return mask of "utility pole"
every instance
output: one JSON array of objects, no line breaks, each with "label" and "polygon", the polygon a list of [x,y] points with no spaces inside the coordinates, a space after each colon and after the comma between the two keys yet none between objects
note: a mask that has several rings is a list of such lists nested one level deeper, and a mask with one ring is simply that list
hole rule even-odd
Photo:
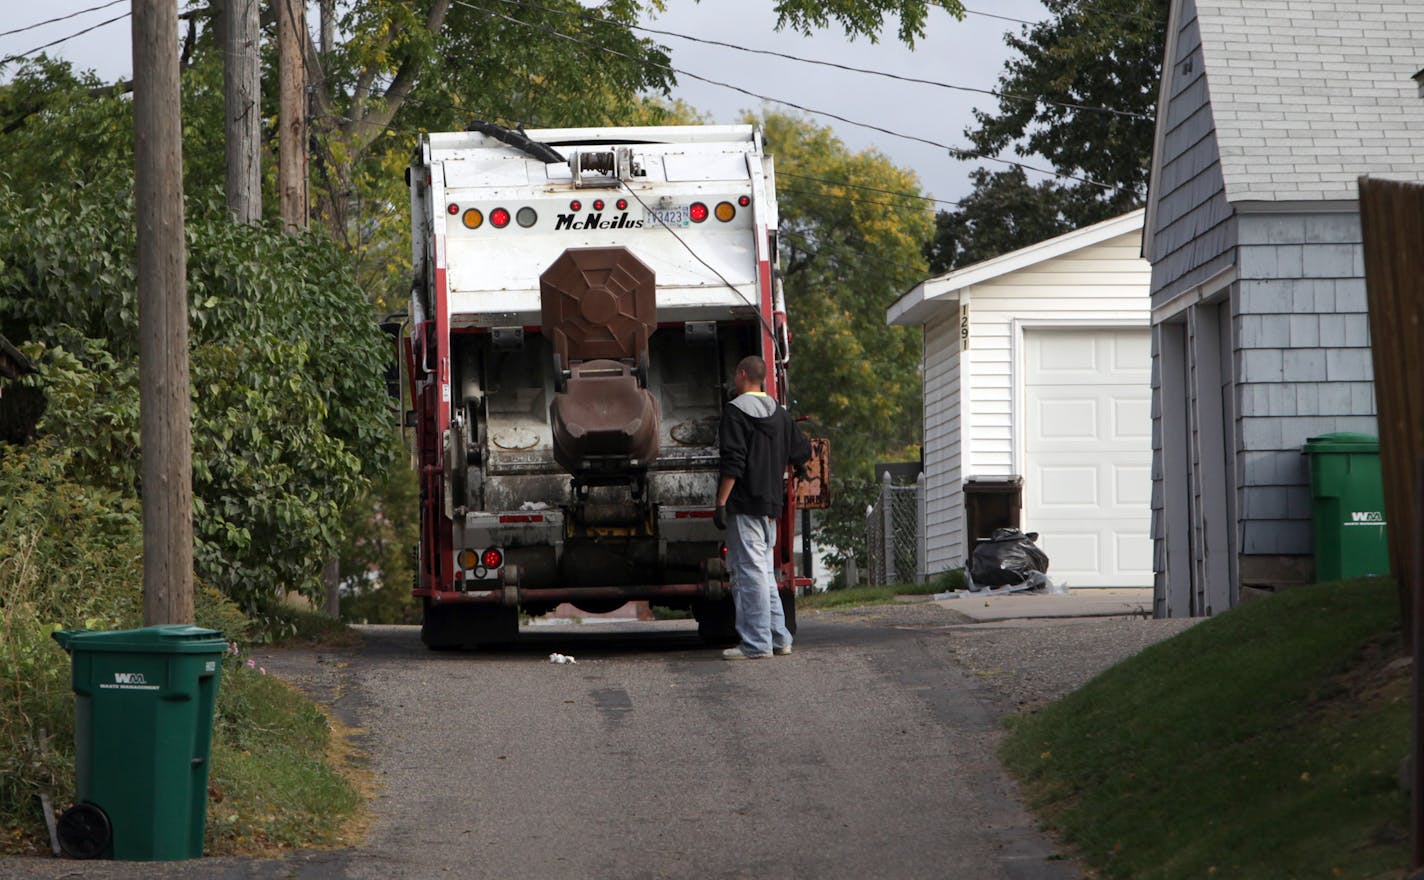
[{"label": "utility pole", "polygon": [[226,0],[223,18],[226,167],[225,193],[228,210],[237,223],[255,224],[261,221],[261,141],[259,41],[259,0]]},{"label": "utility pole", "polygon": [[190,623],[194,620],[191,451],[186,272],[179,85],[177,0],[132,0],[132,23],[136,173],[137,275],[139,309],[140,411],[145,624]]},{"label": "utility pole", "polygon": [[289,229],[306,229],[309,224],[309,206],[307,180],[307,105],[304,54],[307,37],[304,0],[272,0],[278,26],[279,82],[279,136],[278,171],[279,207],[284,226]]},{"label": "utility pole", "polygon": [[325,64],[334,48],[336,19],[335,0],[320,0],[319,4],[320,24],[320,45],[319,50]]}]

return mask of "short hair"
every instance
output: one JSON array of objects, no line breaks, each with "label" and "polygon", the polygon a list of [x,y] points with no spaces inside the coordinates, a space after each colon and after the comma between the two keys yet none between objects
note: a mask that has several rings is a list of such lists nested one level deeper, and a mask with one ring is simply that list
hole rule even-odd
[{"label": "short hair", "polygon": [[744,358],[738,363],[736,370],[746,375],[748,379],[760,386],[764,386],[766,375],[766,363],[761,357],[753,355]]}]

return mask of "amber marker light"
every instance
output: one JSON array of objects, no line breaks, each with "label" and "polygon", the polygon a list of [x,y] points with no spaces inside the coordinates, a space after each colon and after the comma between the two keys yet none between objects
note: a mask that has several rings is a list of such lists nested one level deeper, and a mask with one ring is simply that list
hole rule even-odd
[{"label": "amber marker light", "polygon": [[736,209],[730,202],[724,201],[717,204],[715,208],[715,215],[718,220],[722,222],[728,222],[734,218],[736,213]]},{"label": "amber marker light", "polygon": [[467,228],[472,229],[477,229],[484,223],[484,217],[481,211],[477,209],[472,208],[466,210],[462,216],[463,225]]},{"label": "amber marker light", "polygon": [[461,568],[468,570],[473,568],[479,563],[479,554],[472,550],[467,549],[460,552],[458,559]]}]

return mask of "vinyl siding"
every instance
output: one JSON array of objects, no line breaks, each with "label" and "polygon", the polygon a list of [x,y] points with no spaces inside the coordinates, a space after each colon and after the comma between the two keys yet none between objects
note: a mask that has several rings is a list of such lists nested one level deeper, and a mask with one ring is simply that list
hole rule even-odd
[{"label": "vinyl siding", "polygon": [[932,576],[962,563],[964,517],[960,447],[961,403],[959,322],[957,309],[950,309],[924,327],[924,444],[926,504],[925,543],[927,554],[924,570]]},{"label": "vinyl siding", "polygon": [[1148,266],[1140,257],[1140,232],[1135,232],[1040,263],[976,286],[969,291],[970,351],[963,383],[968,390],[969,442],[964,468],[965,476],[996,476],[1016,473],[1015,401],[1018,382],[1015,345],[1015,322],[1087,326],[1148,325]]}]

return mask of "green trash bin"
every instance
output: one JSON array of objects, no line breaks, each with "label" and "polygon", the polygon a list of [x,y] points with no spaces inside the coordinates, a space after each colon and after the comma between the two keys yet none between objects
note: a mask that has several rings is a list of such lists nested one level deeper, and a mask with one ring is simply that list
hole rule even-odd
[{"label": "green trash bin", "polygon": [[221,632],[192,626],[170,625],[120,631],[66,630],[52,635],[72,655],[72,687],[76,695],[76,804],[58,820],[61,847],[72,857],[149,861],[199,858],[203,854],[213,710],[226,643]]},{"label": "green trash bin", "polygon": [[1388,575],[1390,566],[1378,439],[1372,435],[1347,432],[1337,432],[1309,438],[1301,451],[1309,457],[1311,479],[1313,534],[1316,580],[1322,582],[1369,575]]}]

